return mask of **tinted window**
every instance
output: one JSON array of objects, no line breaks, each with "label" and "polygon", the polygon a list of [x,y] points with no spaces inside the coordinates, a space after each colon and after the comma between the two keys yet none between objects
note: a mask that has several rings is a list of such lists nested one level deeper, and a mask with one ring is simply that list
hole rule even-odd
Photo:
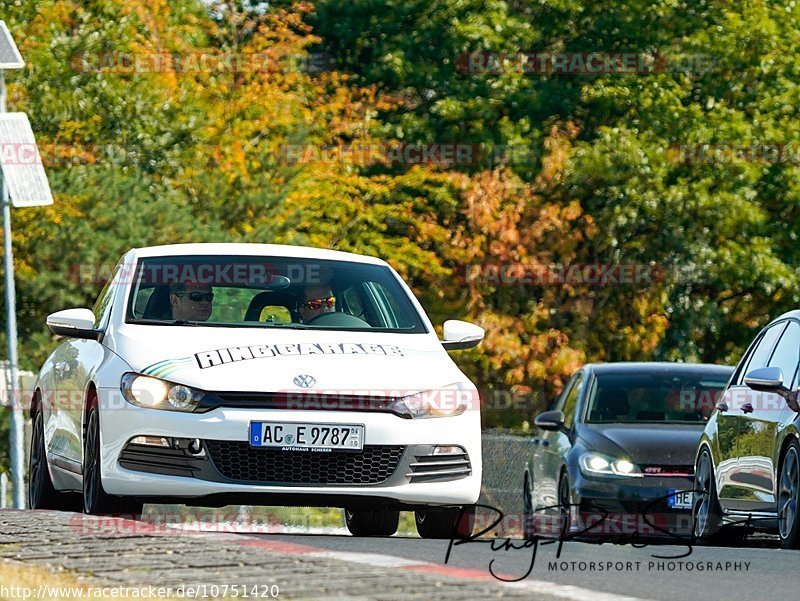
[{"label": "tinted window", "polygon": [[112,297],[117,285],[113,284],[114,278],[120,267],[119,263],[115,268],[114,272],[111,277],[106,283],[92,309],[94,316],[94,322],[95,328],[102,328],[107,322],[107,318],[110,313]]},{"label": "tinted window", "polygon": [[583,373],[579,373],[571,389],[566,397],[562,410],[565,415],[565,427],[571,427],[574,422],[574,418],[578,400],[581,394],[584,381]]},{"label": "tinted window", "polygon": [[595,384],[587,401],[587,422],[594,423],[678,422],[705,422],[714,408],[730,376],[731,371],[716,371],[705,373],[699,371],[674,369],[654,372],[634,372],[600,373],[596,375]]},{"label": "tinted window", "polygon": [[303,329],[320,329],[425,333],[426,329],[411,300],[388,267],[354,262],[281,257],[243,256],[176,256],[145,258],[139,261],[128,307],[127,322],[153,324],[165,322],[181,325],[196,325],[250,327],[289,327]]},{"label": "tinted window", "polygon": [[769,327],[764,333],[750,355],[747,365],[740,375],[742,379],[751,371],[759,368],[766,367],[776,340],[786,325],[785,321]]},{"label": "tinted window", "polygon": [[778,367],[782,370],[785,385],[790,387],[800,356],[800,324],[791,320],[786,329],[782,335],[769,362],[768,366]]}]

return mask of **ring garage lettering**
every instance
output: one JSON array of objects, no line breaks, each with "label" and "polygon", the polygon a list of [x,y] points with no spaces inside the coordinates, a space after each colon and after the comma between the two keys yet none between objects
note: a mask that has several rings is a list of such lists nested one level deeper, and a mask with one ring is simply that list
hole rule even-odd
[{"label": "ring garage lettering", "polygon": [[283,344],[261,345],[230,347],[200,352],[194,355],[198,365],[202,369],[247,360],[283,356],[324,355],[378,355],[403,356],[403,352],[398,346],[382,344],[334,343],[299,343],[297,344]]}]

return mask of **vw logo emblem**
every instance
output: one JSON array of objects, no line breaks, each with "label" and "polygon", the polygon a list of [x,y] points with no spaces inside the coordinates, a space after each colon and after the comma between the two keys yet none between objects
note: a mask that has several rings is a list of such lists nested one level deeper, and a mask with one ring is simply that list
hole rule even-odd
[{"label": "vw logo emblem", "polygon": [[301,374],[293,377],[293,382],[296,386],[304,388],[309,388],[313,386],[316,382],[315,378],[309,375],[305,374]]}]

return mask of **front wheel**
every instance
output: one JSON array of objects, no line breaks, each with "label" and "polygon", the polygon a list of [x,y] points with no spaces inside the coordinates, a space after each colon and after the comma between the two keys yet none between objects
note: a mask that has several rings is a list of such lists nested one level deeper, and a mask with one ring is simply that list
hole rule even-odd
[{"label": "front wheel", "polygon": [[461,507],[452,507],[436,509],[421,510],[415,511],[415,521],[418,534],[424,539],[465,539],[471,536],[474,524],[476,510],[475,506]]},{"label": "front wheel", "polygon": [[345,508],[344,512],[346,525],[349,532],[354,536],[391,536],[396,532],[399,524],[399,511],[395,511],[387,509],[367,510],[353,510]]},{"label": "front wheel", "polygon": [[529,473],[526,471],[524,475],[523,484],[523,536],[524,540],[533,540],[537,537],[537,533],[533,505],[533,496]]},{"label": "front wheel", "polygon": [[796,442],[792,442],[785,455],[781,465],[777,504],[777,509],[781,547],[785,549],[800,549],[800,521],[798,513],[800,498],[800,447]]},{"label": "front wheel", "polygon": [[109,495],[103,489],[101,478],[101,458],[99,416],[98,408],[94,407],[90,411],[88,416],[84,446],[83,471],[83,495],[84,513],[94,515],[116,515],[133,519],[138,519],[141,515],[144,504],[136,499]]},{"label": "front wheel", "polygon": [[47,462],[43,415],[41,409],[37,409],[33,418],[31,444],[29,458],[28,505],[30,509],[49,509],[67,511],[80,511],[79,495],[74,493],[60,492],[56,490],[51,479]]}]

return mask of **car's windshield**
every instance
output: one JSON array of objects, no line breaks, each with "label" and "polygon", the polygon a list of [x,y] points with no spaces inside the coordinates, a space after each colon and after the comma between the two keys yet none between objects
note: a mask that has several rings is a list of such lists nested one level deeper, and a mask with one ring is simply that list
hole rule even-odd
[{"label": "car's windshield", "polygon": [[590,423],[685,422],[706,422],[730,376],[728,372],[700,373],[696,371],[677,371],[650,373],[597,373],[587,404],[586,421]]},{"label": "car's windshield", "polygon": [[162,325],[294,328],[423,333],[427,330],[409,297],[390,270],[384,266],[352,262],[284,257],[242,256],[172,256],[141,259],[136,266],[127,311],[127,323]]}]

